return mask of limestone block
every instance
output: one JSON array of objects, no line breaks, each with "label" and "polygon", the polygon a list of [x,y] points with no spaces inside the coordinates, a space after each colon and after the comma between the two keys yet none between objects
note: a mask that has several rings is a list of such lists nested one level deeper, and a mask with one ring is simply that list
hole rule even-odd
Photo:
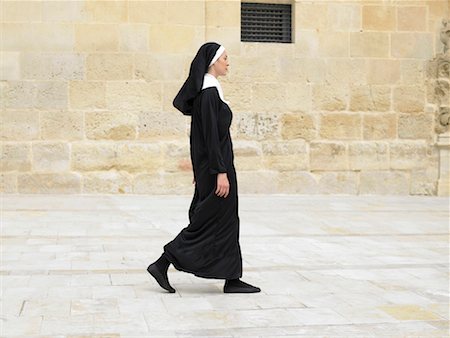
[{"label": "limestone block", "polygon": [[[170,25],[175,25],[179,24],[188,25],[204,25],[205,21],[205,8],[208,4],[205,3],[205,1],[174,1],[170,0],[172,1],[167,1],[167,23]],[[231,16],[235,13],[227,13],[225,10],[229,8],[223,8],[222,16]]]},{"label": "limestone block", "polygon": [[149,32],[147,24],[123,24],[119,26],[119,50],[129,52],[147,52],[149,44]]},{"label": "limestone block", "polygon": [[320,125],[319,134],[321,138],[328,139],[340,139],[344,140],[357,139],[362,139],[362,130],[361,126],[362,122],[361,114],[337,113],[327,113],[320,115]]},{"label": "limestone block", "polygon": [[256,121],[256,134],[259,139],[279,139],[280,133],[280,114],[272,113],[258,113]]},{"label": "limestone block", "polygon": [[34,111],[8,111],[2,110],[0,113],[0,140],[5,141],[11,141],[15,140],[18,141],[33,140],[39,138],[39,113]]},{"label": "limestone block", "polygon": [[161,83],[149,83],[142,81],[115,81],[106,83],[106,98],[107,108],[114,110],[149,110],[160,111],[162,107],[162,90]]},{"label": "limestone block", "polygon": [[349,89],[347,85],[335,86],[329,85],[323,84],[325,85],[313,85],[312,89],[313,101],[313,110],[337,111],[346,109],[349,95]]},{"label": "limestone block", "polygon": [[445,13],[447,13],[447,18],[448,16],[448,12],[450,8],[448,3],[446,1],[436,0],[429,0],[428,2],[427,0],[428,13],[430,18],[435,19],[442,20],[443,17],[445,17]]},{"label": "limestone block", "polygon": [[109,171],[102,171],[100,172],[92,172],[84,173],[82,180],[82,193],[105,194],[117,194],[132,193],[133,183],[133,177],[129,174],[125,172]]},{"label": "limestone block", "polygon": [[433,35],[430,33],[406,33],[403,32],[399,33],[391,33],[391,56],[397,58],[429,59],[433,58]]},{"label": "limestone block", "polygon": [[368,84],[397,84],[400,80],[400,60],[382,59],[369,59],[368,62],[368,72],[367,76]]},{"label": "limestone block", "polygon": [[328,13],[328,6],[326,3],[318,2],[313,2],[309,3],[303,2],[295,2],[295,6],[292,8],[295,12],[295,27],[302,29],[326,30],[328,23],[327,16],[323,14]]},{"label": "limestone block", "polygon": [[42,2],[34,1],[3,1],[2,4],[2,10],[0,14],[3,22],[20,22],[41,21],[42,17],[41,15],[42,11]]},{"label": "limestone block", "polygon": [[255,171],[240,171],[237,176],[238,186],[238,191],[241,193],[276,193],[280,191],[277,182],[279,174],[277,171],[261,170]]},{"label": "limestone block", "polygon": [[375,114],[363,114],[363,138],[366,140],[395,139],[397,136],[397,114],[391,113],[379,113]]},{"label": "limestone block", "polygon": [[163,156],[160,144],[150,143],[126,143],[122,144],[119,144],[117,150],[116,166],[117,170],[124,170],[130,172],[150,172],[155,171],[162,167],[163,161]]},{"label": "limestone block", "polygon": [[416,112],[420,112],[424,110],[425,94],[425,89],[421,86],[417,86],[411,85],[409,86],[399,86],[394,88],[393,97],[393,102],[394,110],[398,112],[409,113]]},{"label": "limestone block", "polygon": [[242,82],[256,83],[261,82],[277,81],[279,78],[278,74],[277,59],[272,57],[267,57],[263,58],[257,57],[240,57],[236,56],[232,58],[230,57],[230,69],[228,74],[230,81],[235,82],[235,81]]},{"label": "limestone block", "polygon": [[84,138],[84,129],[83,114],[82,112],[62,111],[49,111],[40,113],[41,134],[41,138],[47,140],[59,139],[62,140],[78,140]]},{"label": "limestone block", "polygon": [[286,88],[284,84],[272,83],[257,83],[252,85],[252,91],[253,95],[252,100],[252,111],[257,112],[273,112],[284,111],[285,107],[286,99]]},{"label": "limestone block", "polygon": [[162,166],[166,172],[182,172],[180,171],[192,172],[192,167],[190,155],[190,149],[189,140],[187,139],[183,141],[176,141],[166,142],[161,145],[163,154],[163,162]]},{"label": "limestone block", "polygon": [[327,172],[321,173],[320,177],[318,181],[318,192],[322,194],[351,194],[353,195],[358,193],[358,173],[351,171],[345,171],[341,172]]},{"label": "limestone block", "polygon": [[0,192],[3,193],[17,193],[17,173],[13,172],[11,173],[1,173],[0,176]]},{"label": "limestone block", "polygon": [[323,57],[349,57],[349,37],[348,32],[331,32],[319,32],[319,55]]},{"label": "limestone block", "polygon": [[349,107],[351,111],[386,111],[390,110],[391,100],[391,89],[389,86],[375,85],[368,86],[367,84],[363,86],[352,86],[350,96],[350,107]]},{"label": "limestone block", "polygon": [[75,43],[74,50],[81,52],[103,52],[119,51],[119,30],[117,25],[113,24],[94,23],[90,24],[78,23],[80,24],[75,24]]},{"label": "limestone block", "polygon": [[328,7],[328,26],[331,31],[357,31],[361,30],[362,25],[361,10],[361,6],[358,4],[351,4],[331,3]]},{"label": "limestone block", "polygon": [[229,101],[229,105],[233,113],[238,112],[246,112],[251,111],[252,103],[252,87],[251,83],[243,82],[225,82],[221,81],[221,85],[224,92],[225,100]]},{"label": "limestone block", "polygon": [[193,177],[192,173],[183,172],[181,173],[165,173],[143,174],[136,175],[134,179],[133,192],[137,194],[176,194],[193,195],[195,187],[192,183]]},{"label": "limestone block", "polygon": [[95,0],[85,2],[84,10],[86,11],[86,15],[93,21],[98,22],[126,22],[128,17],[128,3],[125,1],[107,1]]},{"label": "limestone block", "polygon": [[432,114],[400,114],[398,124],[398,134],[399,138],[406,139],[429,139],[433,137],[433,127],[434,119]]},{"label": "limestone block", "polygon": [[311,93],[311,87],[309,84],[295,83],[287,83],[286,88],[286,110],[293,112],[307,112],[311,111],[312,102]]},{"label": "limestone block", "polygon": [[394,31],[396,27],[396,11],[394,6],[388,6],[384,5],[380,6],[374,5],[362,6],[362,26],[363,30],[384,31]]},{"label": "limestone block", "polygon": [[161,24],[167,22],[169,14],[167,8],[168,1],[129,1],[128,4],[129,22],[141,23],[156,24]]},{"label": "limestone block", "polygon": [[186,117],[180,112],[152,112],[147,110],[138,113],[138,139],[142,140],[149,139],[172,139],[175,137],[188,139],[187,129],[190,123],[190,118]]},{"label": "limestone block", "polygon": [[6,108],[20,109],[23,108],[32,108],[34,104],[35,100],[36,92],[36,85],[34,82],[26,81],[7,81],[2,89],[2,96],[3,106]]},{"label": "limestone block", "polygon": [[280,134],[280,121],[281,115],[276,113],[262,113],[258,114],[248,113],[235,113],[233,119],[233,123],[231,127],[231,132],[234,137],[245,139],[255,139],[259,140],[266,139],[278,139]]},{"label": "limestone block", "polygon": [[34,107],[38,109],[67,109],[68,105],[68,83],[65,81],[35,81],[36,91],[36,96],[34,102]]},{"label": "limestone block", "polygon": [[409,195],[409,183],[410,178],[408,173],[400,171],[361,171],[360,176],[360,188],[359,190],[360,194],[385,195]]},{"label": "limestone block", "polygon": [[106,107],[106,100],[105,95],[106,87],[105,82],[101,81],[70,81],[69,84],[69,105],[71,109],[101,109]]},{"label": "limestone block", "polygon": [[350,34],[350,57],[389,57],[389,34],[382,32],[355,32]]},{"label": "limestone block", "polygon": [[308,141],[312,140],[317,138],[317,124],[313,115],[306,113],[291,113],[287,114],[283,114],[281,122],[282,123],[281,130],[281,135],[283,139],[291,140],[294,139],[304,139]]},{"label": "limestone block", "polygon": [[62,172],[70,170],[70,153],[69,144],[64,142],[49,142],[45,141],[43,142],[34,142],[32,145],[32,170],[36,172]]},{"label": "limestone block", "polygon": [[1,23],[0,30],[2,33],[2,38],[0,42],[0,49],[3,51],[43,51],[64,52],[73,52],[74,48],[74,32],[72,24],[64,23],[44,23],[28,22],[25,24],[17,22],[18,23]]},{"label": "limestone block", "polygon": [[353,142],[349,144],[349,159],[350,169],[354,170],[369,169],[375,170],[376,169],[389,169],[389,148],[387,143],[383,142],[371,142],[366,141],[362,142]]},{"label": "limestone block", "polygon": [[306,194],[314,194],[318,192],[318,184],[313,174],[307,171],[289,171],[278,174],[278,191],[283,193]]},{"label": "limestone block", "polygon": [[[184,75],[184,58],[182,55],[172,54],[170,55],[162,53],[137,53],[135,56],[135,62],[134,75],[136,79],[144,79],[149,82],[154,81],[168,81],[185,80]],[[181,83],[179,87],[181,88]]]},{"label": "limestone block", "polygon": [[415,169],[411,171],[411,186],[410,195],[418,195],[437,196],[437,183],[439,174],[438,171],[439,166],[438,163],[433,163],[435,164],[424,169]]},{"label": "limestone block", "polygon": [[297,29],[295,35],[295,57],[307,57],[316,58],[323,55],[319,54],[320,37],[319,33],[315,30],[303,30]]},{"label": "limestone block", "polygon": [[204,42],[204,27],[199,25],[198,26],[190,25],[159,24],[157,25],[151,25],[149,29],[149,47],[150,51],[158,53],[158,52],[167,53],[189,53],[194,54]]},{"label": "limestone block", "polygon": [[427,167],[428,163],[428,153],[429,149],[425,141],[419,141],[399,141],[390,143],[390,165],[391,169],[422,169]]},{"label": "limestone block", "polygon": [[18,193],[65,193],[74,193],[76,194],[81,192],[81,178],[79,174],[75,173],[29,173],[25,174],[19,174],[18,179]]},{"label": "limestone block", "polygon": [[285,171],[290,171],[307,170],[309,167],[309,153],[305,140],[295,140],[291,141],[284,141],[262,142],[262,149],[264,157],[263,159],[264,167],[272,170]]},{"label": "limestone block", "polygon": [[133,78],[133,56],[128,53],[93,53],[88,55],[86,61],[86,74],[87,80],[125,80]]},{"label": "limestone block", "polygon": [[86,112],[85,117],[85,131],[87,139],[93,139],[130,140],[135,139],[137,135],[138,117],[136,113],[126,112]]},{"label": "limestone block", "polygon": [[398,6],[397,9],[397,18],[398,16],[397,29],[399,31],[426,31],[427,29],[426,20],[427,10],[426,6]]},{"label": "limestone block", "polygon": [[162,85],[162,110],[165,114],[164,113],[163,118],[164,118],[164,115],[176,115],[178,117],[182,114],[178,109],[173,106],[173,101],[175,97],[179,91],[182,85],[180,82],[163,82]]},{"label": "limestone block", "polygon": [[[229,58],[235,56],[240,55],[242,41],[241,43],[240,38],[240,25],[231,27],[215,26],[205,26],[205,41],[216,41],[225,47],[227,51]],[[230,63],[229,71],[232,71],[232,64]]]},{"label": "limestone block", "polygon": [[363,85],[367,84],[367,67],[365,59],[344,59],[336,58],[334,59],[328,59],[326,62],[326,83],[331,84],[336,87],[340,87],[343,83],[347,84],[356,85]]},{"label": "limestone block", "polygon": [[232,138],[249,139],[258,139],[257,130],[257,114],[251,113],[233,113],[233,121],[231,126],[230,131],[232,135]]},{"label": "limestone block", "polygon": [[235,155],[234,161],[237,171],[253,170],[257,170],[264,169],[262,154],[261,146],[259,142],[251,141],[237,140],[233,142],[234,157]]},{"label": "limestone block", "polygon": [[[240,27],[241,6],[239,1],[205,1],[205,22],[206,26],[231,27]],[[198,24],[199,22],[198,20],[197,22],[193,22],[193,24]]]},{"label": "limestone block", "polygon": [[348,170],[348,152],[345,143],[341,142],[335,142],[313,141],[310,145],[310,169],[313,170],[334,171],[337,170]]},{"label": "limestone block", "polygon": [[20,54],[22,53],[16,52],[0,52],[0,82],[5,80],[9,81],[13,80],[20,80],[21,76],[20,59]]},{"label": "limestone block", "polygon": [[22,79],[47,80],[82,80],[84,77],[84,56],[78,53],[73,54],[69,53],[66,54],[45,52],[24,52],[21,56],[21,73]]},{"label": "limestone block", "polygon": [[85,7],[85,1],[42,1],[42,21],[47,22],[85,22],[92,19],[91,13],[86,12]]},{"label": "limestone block", "polygon": [[29,142],[14,143],[6,142],[0,144],[0,167],[1,171],[29,171],[31,168],[31,147]]},{"label": "limestone block", "polygon": [[72,170],[83,171],[103,171],[112,169],[116,167],[116,161],[118,154],[118,144],[112,141],[110,142],[76,142],[72,143],[71,156],[71,166]]}]

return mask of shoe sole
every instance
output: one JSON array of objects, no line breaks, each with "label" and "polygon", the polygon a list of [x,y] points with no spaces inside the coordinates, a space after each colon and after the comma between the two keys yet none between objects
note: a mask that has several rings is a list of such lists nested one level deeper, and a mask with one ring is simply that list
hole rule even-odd
[{"label": "shoe sole", "polygon": [[258,290],[249,290],[241,289],[238,289],[234,290],[227,290],[229,291],[225,290],[222,292],[226,293],[257,293],[261,291],[260,289]]},{"label": "shoe sole", "polygon": [[147,269],[148,273],[150,273],[155,279],[160,286],[167,291],[171,293],[175,293],[176,291],[176,290],[172,288],[172,289],[165,287],[163,284],[164,279],[162,274],[154,267],[151,264]]}]

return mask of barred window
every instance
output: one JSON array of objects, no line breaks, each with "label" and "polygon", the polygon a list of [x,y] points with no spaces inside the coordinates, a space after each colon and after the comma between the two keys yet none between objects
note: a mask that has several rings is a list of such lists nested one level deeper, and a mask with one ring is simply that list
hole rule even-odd
[{"label": "barred window", "polygon": [[242,1],[241,6],[241,41],[246,42],[267,42],[292,43],[291,33],[292,27],[292,22],[291,18],[292,8],[290,4],[249,3],[243,2]]}]

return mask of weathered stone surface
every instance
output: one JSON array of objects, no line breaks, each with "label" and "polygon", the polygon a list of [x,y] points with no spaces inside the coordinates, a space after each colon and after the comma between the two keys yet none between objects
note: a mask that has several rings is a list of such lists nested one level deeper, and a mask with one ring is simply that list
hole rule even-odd
[{"label": "weathered stone surface", "polygon": [[190,123],[189,119],[183,116],[180,112],[176,113],[168,112],[154,112],[146,110],[138,113],[139,120],[138,129],[138,139],[142,140],[149,139],[173,139],[174,137],[181,138],[188,138],[188,128]]},{"label": "weathered stone surface", "polygon": [[409,169],[426,168],[429,163],[428,158],[429,157],[428,153],[429,149],[425,141],[399,141],[395,142],[391,142],[389,147],[390,157],[390,167],[393,169]]},{"label": "weathered stone surface", "polygon": [[427,27],[426,23],[427,9],[425,6],[399,6],[397,9],[397,18],[398,16],[397,29],[399,31],[426,31]]},{"label": "weathered stone surface", "polygon": [[320,42],[319,37],[320,37],[319,33],[315,30],[303,30],[297,29],[296,32],[295,55],[297,57],[305,57],[316,58],[320,56],[319,50]]},{"label": "weathered stone surface", "polygon": [[6,111],[2,110],[0,113],[0,140],[5,141],[22,141],[38,139],[39,137],[39,113],[34,111]]},{"label": "weathered stone surface", "polygon": [[363,138],[367,140],[394,139],[397,137],[397,114],[393,113],[378,113],[374,114],[363,114]]},{"label": "weathered stone surface", "polygon": [[192,173],[183,172],[181,173],[163,173],[143,174],[139,174],[134,177],[133,193],[140,194],[186,194],[193,195],[195,187],[192,183],[193,179]]},{"label": "weathered stone surface", "polygon": [[289,114],[284,114],[281,121],[282,125],[281,134],[283,139],[291,140],[294,139],[304,139],[309,141],[317,138],[317,122],[312,114],[302,113],[293,113]]},{"label": "weathered stone surface", "polygon": [[166,23],[169,13],[167,10],[167,1],[132,1],[128,3],[129,22],[141,23],[156,24]]},{"label": "weathered stone surface", "polygon": [[350,100],[350,107],[349,107],[351,111],[387,111],[390,109],[391,101],[391,88],[388,86],[380,86],[372,85],[370,86],[361,86],[351,87]]},{"label": "weathered stone surface", "polygon": [[307,170],[309,167],[309,155],[307,145],[304,140],[295,140],[291,141],[262,142],[262,151],[264,156],[263,161],[265,167],[272,170],[285,171],[290,171]]},{"label": "weathered stone surface", "polygon": [[157,170],[162,167],[163,161],[161,146],[160,144],[148,143],[124,143],[117,146],[116,170],[124,170],[130,172],[152,172]]},{"label": "weathered stone surface", "polygon": [[22,54],[20,59],[21,63],[21,73],[22,79],[47,80],[79,80],[83,79],[84,67],[84,56],[78,53],[70,54],[63,54],[44,52],[27,52]]},{"label": "weathered stone surface", "polygon": [[0,176],[0,192],[3,193],[17,193],[17,173],[13,172],[9,173],[1,173]]},{"label": "weathered stone surface", "polygon": [[72,142],[71,165],[72,170],[83,171],[94,171],[109,170],[115,168],[118,144],[112,141],[110,142]]},{"label": "weathered stone surface", "polygon": [[[159,53],[137,53],[134,57],[135,62],[134,69],[134,75],[136,79],[144,79],[149,82],[154,81],[178,81],[184,80],[184,55]],[[177,87],[181,87],[181,83],[180,85]]]},{"label": "weathered stone surface", "polygon": [[349,4],[331,3],[328,7],[328,26],[330,30],[335,31],[357,31],[361,30],[362,23],[361,10],[361,6],[358,4]]},{"label": "weathered stone surface", "polygon": [[122,22],[126,22],[128,18],[128,3],[121,1],[89,1],[85,3],[84,8],[87,14],[93,21],[100,22],[115,22],[119,23]]},{"label": "weathered stone surface", "polygon": [[348,84],[353,86],[358,85],[367,85],[367,61],[364,59],[357,59],[335,58],[332,59],[328,59],[326,63],[326,83],[332,85],[336,87],[340,87],[344,84]]},{"label": "weathered stone surface", "polygon": [[232,128],[232,134],[239,138],[246,139],[255,139],[259,140],[264,139],[278,139],[280,134],[280,120],[281,116],[278,114],[267,113],[255,114],[240,113],[242,114],[234,114]]},{"label": "weathered stone surface", "polygon": [[138,120],[139,120],[137,114],[129,112],[87,112],[85,115],[85,127],[86,137],[89,139],[94,139],[131,140],[135,139],[137,134]]},{"label": "weathered stone surface", "polygon": [[47,22],[79,22],[88,21],[92,19],[91,14],[85,10],[85,2],[77,1],[59,2],[61,1],[42,1],[42,21]]},{"label": "weathered stone surface", "polygon": [[83,23],[75,24],[75,50],[79,52],[103,52],[119,51],[119,30],[117,25],[111,24]]},{"label": "weathered stone surface", "polygon": [[91,193],[95,194],[99,193],[106,194],[117,194],[132,193],[133,179],[131,175],[125,172],[109,171],[102,171],[100,172],[90,172],[83,174],[82,185],[82,193]]},{"label": "weathered stone surface", "polygon": [[149,38],[149,49],[154,52],[173,53],[194,53],[204,42],[204,27],[200,25],[196,26],[192,25],[156,24],[154,25],[150,25]]},{"label": "weathered stone surface", "polygon": [[409,174],[405,172],[401,171],[361,171],[360,176],[360,186],[359,190],[360,194],[385,195],[405,195],[409,194]]},{"label": "weathered stone surface", "polygon": [[396,26],[396,9],[394,6],[384,5],[380,6],[372,5],[362,6],[362,27],[364,30],[385,31],[391,31],[395,30]]},{"label": "weathered stone surface", "polygon": [[3,87],[2,85],[2,96],[3,106],[6,108],[16,109],[31,108],[34,106],[36,93],[36,85],[34,82],[24,81],[7,81]]},{"label": "weathered stone surface", "polygon": [[27,171],[31,170],[31,146],[30,142],[22,142],[6,143],[0,143],[0,171]]},{"label": "weathered stone surface", "polygon": [[4,52],[0,52],[0,57],[2,61],[0,64],[0,81],[6,80],[11,81],[20,80],[21,76],[20,72],[20,54],[22,53],[16,52]]},{"label": "weathered stone surface", "polygon": [[433,134],[433,123],[434,118],[432,114],[423,113],[425,114],[400,114],[398,122],[398,134],[399,138],[406,139],[431,139]]},{"label": "weathered stone surface", "polygon": [[368,61],[368,68],[369,68],[367,78],[369,84],[397,84],[400,80],[400,60],[382,59],[372,59]]},{"label": "weathered stone surface", "polygon": [[316,180],[313,174],[307,171],[289,171],[278,174],[278,191],[284,191],[285,193],[306,194],[313,194],[318,192],[318,185]]},{"label": "weathered stone surface", "polygon": [[411,171],[411,186],[410,195],[420,195],[435,196],[437,193],[437,183],[439,174],[438,171],[438,164],[433,162],[432,166],[428,167],[424,169],[416,169]]},{"label": "weathered stone surface", "polygon": [[2,11],[0,14],[3,21],[41,21],[42,17],[42,2],[30,1],[4,1],[2,4]]},{"label": "weathered stone surface", "polygon": [[389,57],[389,34],[381,32],[356,32],[354,33],[350,33],[350,57]]},{"label": "weathered stone surface", "polygon": [[311,111],[312,102],[311,93],[311,86],[307,84],[292,83],[287,85],[286,90],[286,110],[294,112],[307,112]]},{"label": "weathered stone surface", "polygon": [[389,148],[387,143],[381,142],[369,142],[365,141],[363,142],[353,142],[349,144],[349,164],[351,170],[372,169],[389,169]]},{"label": "weathered stone surface", "polygon": [[65,194],[70,193],[81,193],[81,178],[79,174],[75,173],[27,173],[25,174],[19,174],[18,179],[18,193],[63,193]]},{"label": "weathered stone surface", "polygon": [[41,109],[68,109],[68,83],[64,81],[45,81],[41,82],[35,81],[36,91],[36,96],[34,102],[34,108]]},{"label": "weathered stone surface", "polygon": [[205,41],[219,41],[221,45],[226,46],[227,51],[229,55],[233,56],[240,55],[241,45],[240,36],[241,32],[240,25],[230,27],[224,26],[205,26]]},{"label": "weathered stone surface", "polygon": [[141,81],[115,81],[106,83],[106,98],[107,108],[121,110],[119,109],[132,110],[148,110],[161,111],[162,105],[162,87],[160,83],[148,83]]},{"label": "weathered stone surface", "polygon": [[325,172],[320,174],[318,192],[322,194],[358,194],[358,173],[351,171],[341,172]]},{"label": "weathered stone surface", "polygon": [[149,43],[149,35],[148,26],[144,24],[123,24],[119,26],[119,51],[136,52],[143,52],[148,51]]},{"label": "weathered stone surface", "polygon": [[[257,84],[260,82],[267,82],[271,81],[275,82],[279,80],[276,57],[268,57],[262,59],[258,56],[237,56],[230,58],[230,66],[228,76],[231,82],[245,82],[250,84],[250,86]],[[263,84],[262,90],[263,89],[273,84]],[[276,84],[275,88],[283,87],[280,84]]]},{"label": "weathered stone surface", "polygon": [[340,113],[327,113],[320,115],[320,126],[319,135],[324,139],[337,139],[341,140],[362,139],[362,132],[361,123],[362,119],[360,114]]},{"label": "weathered stone surface", "polygon": [[294,7],[295,9],[295,27],[302,29],[312,29],[325,30],[328,25],[327,20],[327,16],[323,14],[328,12],[328,4],[321,2],[296,2]]},{"label": "weathered stone surface", "polygon": [[106,102],[105,93],[106,89],[105,82],[95,81],[71,81],[69,84],[69,105],[71,109],[102,109],[106,107]]},{"label": "weathered stone surface", "polygon": [[323,57],[348,57],[349,55],[348,32],[332,32],[328,31],[326,32],[319,32],[319,55]]},{"label": "weathered stone surface", "polygon": [[425,91],[423,87],[419,86],[409,85],[411,86],[401,86],[394,88],[393,97],[393,105],[395,111],[404,113],[419,112],[423,111],[424,107],[425,97]]},{"label": "weathered stone surface", "polygon": [[313,141],[310,145],[310,170],[328,170],[332,171],[339,170],[348,170],[348,155],[347,148],[345,144],[341,142],[333,142]]},{"label": "weathered stone surface", "polygon": [[[241,8],[239,1],[219,1],[205,1],[205,22],[206,26],[231,27],[236,27],[240,26],[240,22]],[[198,24],[199,20],[194,23]],[[200,10],[197,11],[200,12]]]},{"label": "weathered stone surface", "polygon": [[84,136],[83,113],[79,112],[65,111],[49,111],[49,112],[40,112],[41,138],[47,140],[57,139],[60,140],[81,140]]},{"label": "weathered stone surface", "polygon": [[32,145],[32,170],[36,172],[65,172],[70,170],[70,153],[69,144],[64,142],[49,142],[45,141],[43,142],[34,142]]},{"label": "weathered stone surface", "polygon": [[277,112],[284,111],[286,107],[286,88],[283,84],[273,83],[258,83],[252,85],[252,91],[253,95],[252,100],[252,111],[257,112]]},{"label": "weathered stone surface", "polygon": [[133,78],[133,55],[128,53],[90,53],[86,59],[86,74],[87,80],[125,80]]},{"label": "weathered stone surface", "polygon": [[277,171],[259,170],[255,171],[240,171],[237,176],[238,186],[239,191],[244,191],[247,193],[276,193],[279,188],[277,183],[279,174]]},{"label": "weathered stone surface", "polygon": [[259,170],[264,168],[262,152],[260,143],[255,141],[249,141],[237,140],[233,142],[234,157],[234,161],[236,168],[238,172],[242,170]]},{"label": "weathered stone surface", "polygon": [[189,140],[187,139],[183,141],[179,141],[165,142],[161,144],[161,148],[163,153],[163,167],[165,172],[179,172],[183,171],[192,172],[192,167],[190,155],[190,149]]},{"label": "weathered stone surface", "polygon": [[250,83],[242,82],[221,82],[222,87],[224,92],[225,100],[229,101],[229,105],[233,113],[238,112],[247,112],[251,111],[252,103],[252,89]]},{"label": "weathered stone surface", "polygon": [[404,58],[427,59],[431,59],[433,54],[433,38],[431,33],[391,33],[391,56],[397,58]]},{"label": "weathered stone surface", "polygon": [[313,110],[321,110],[334,111],[345,110],[347,106],[349,94],[349,90],[348,86],[342,85],[343,86],[320,85],[313,85]]}]

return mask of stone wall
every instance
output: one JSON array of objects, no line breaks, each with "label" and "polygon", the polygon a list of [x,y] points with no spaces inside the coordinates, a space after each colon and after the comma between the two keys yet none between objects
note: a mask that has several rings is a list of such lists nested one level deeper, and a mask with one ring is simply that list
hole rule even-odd
[{"label": "stone wall", "polygon": [[200,45],[207,41],[217,41],[227,48],[230,58],[230,72],[221,82],[234,114],[232,129],[240,192],[253,193],[436,194],[439,162],[436,145],[435,112],[427,94],[426,64],[442,49],[439,34],[442,18],[448,18],[448,1],[367,0],[361,1],[280,1],[294,4],[294,44],[240,43],[240,1],[131,1],[1,1],[1,175],[0,186],[3,193],[193,193],[189,150],[189,120],[173,108],[172,100],[187,76],[190,63]]}]

